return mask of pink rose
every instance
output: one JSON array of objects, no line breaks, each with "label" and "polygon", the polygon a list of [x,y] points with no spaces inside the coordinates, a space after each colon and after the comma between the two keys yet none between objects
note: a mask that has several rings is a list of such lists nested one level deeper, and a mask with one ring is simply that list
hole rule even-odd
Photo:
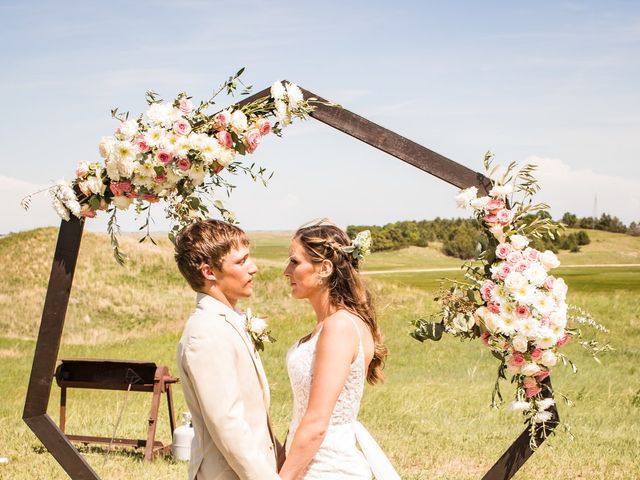
[{"label": "pink rose", "polygon": [[548,291],[552,291],[554,287],[555,281],[555,277],[551,275],[549,276],[547,276],[544,282],[544,288],[548,290]]},{"label": "pink rose", "polygon": [[543,352],[540,348],[533,348],[535,349],[531,352],[531,356],[532,360],[538,362],[542,356]]},{"label": "pink rose", "polygon": [[186,158],[179,158],[176,163],[178,168],[182,171],[185,172],[190,169],[191,165],[191,162]]},{"label": "pink rose", "polygon": [[499,314],[500,312],[500,305],[496,303],[490,302],[487,305],[488,310],[493,313],[495,314]]},{"label": "pink rose", "polygon": [[253,128],[248,130],[245,135],[243,140],[247,153],[253,153],[258,146],[260,142],[262,137],[259,130],[257,128]]},{"label": "pink rose", "polygon": [[179,108],[183,114],[190,114],[193,109],[193,104],[191,100],[187,98],[183,97],[179,102]]},{"label": "pink rose", "polygon": [[96,215],[96,211],[90,208],[89,205],[85,204],[81,206],[80,214],[81,216],[87,218],[94,218]]},{"label": "pink rose", "polygon": [[504,262],[499,266],[497,273],[498,278],[502,280],[503,280],[512,272],[512,268],[511,267],[508,263]]},{"label": "pink rose", "polygon": [[159,201],[159,197],[155,195],[151,194],[144,194],[142,197],[142,198],[150,203],[155,203]]},{"label": "pink rose", "polygon": [[88,174],[89,170],[89,166],[87,162],[86,161],[82,161],[78,163],[76,170],[76,176],[81,178],[86,176]]},{"label": "pink rose", "polygon": [[221,130],[225,129],[228,125],[230,121],[230,115],[228,111],[224,110],[215,115],[214,118],[214,125],[216,129]]},{"label": "pink rose", "polygon": [[167,150],[162,148],[157,150],[155,156],[157,160],[165,165],[169,164],[172,160],[173,158],[173,154]]},{"label": "pink rose", "polygon": [[222,130],[216,133],[216,137],[219,143],[223,146],[227,148],[232,148],[233,144],[233,141],[232,136],[229,131],[224,130]]},{"label": "pink rose", "polygon": [[540,371],[535,374],[534,375],[533,377],[538,381],[540,382],[549,376],[550,373],[549,370],[545,369],[541,369]]},{"label": "pink rose", "polygon": [[526,363],[524,356],[519,352],[515,352],[511,357],[510,362],[509,362],[512,366],[519,367],[520,367]]},{"label": "pink rose", "polygon": [[188,135],[191,131],[191,126],[189,122],[185,119],[181,118],[174,122],[173,127],[173,131],[178,135]]},{"label": "pink rose", "polygon": [[518,262],[515,266],[514,270],[519,273],[521,273],[528,268],[529,265],[524,261]]},{"label": "pink rose", "polygon": [[529,376],[524,379],[523,384],[525,388],[531,388],[537,386],[538,384],[537,380],[533,377]]},{"label": "pink rose", "polygon": [[139,194],[133,191],[129,191],[131,192],[127,192],[125,196],[128,198],[133,199],[135,199],[139,197]]},{"label": "pink rose", "polygon": [[142,153],[146,153],[150,150],[150,146],[146,143],[146,139],[143,135],[140,135],[136,136],[133,143],[137,146],[138,150]]},{"label": "pink rose", "polygon": [[537,261],[539,256],[539,251],[530,247],[528,247],[523,251],[525,258],[531,261]]},{"label": "pink rose", "polygon": [[110,185],[110,189],[114,196],[121,196],[131,192],[132,188],[132,183],[128,180],[124,180],[119,182],[111,181]]},{"label": "pink rose", "polygon": [[521,318],[525,318],[528,317],[530,312],[528,306],[524,305],[518,305],[516,308],[515,312],[517,316]]},{"label": "pink rose", "polygon": [[529,398],[534,397],[539,394],[542,390],[543,389],[539,386],[535,386],[535,387],[526,388],[525,391],[526,396]]},{"label": "pink rose", "polygon": [[490,214],[491,215],[486,215],[484,218],[485,223],[492,226],[495,225],[499,224],[498,219],[496,215]]},{"label": "pink rose", "polygon": [[492,296],[493,289],[495,288],[495,284],[491,281],[487,281],[483,282],[480,288],[481,295],[483,299],[487,302],[491,300]]},{"label": "pink rose", "polygon": [[167,180],[167,179],[166,175],[158,175],[154,177],[154,182],[158,184],[164,184]]},{"label": "pink rose", "polygon": [[513,214],[511,210],[507,209],[500,209],[496,214],[497,222],[502,225],[507,225],[511,222],[513,218]]},{"label": "pink rose", "polygon": [[500,243],[496,248],[496,256],[501,259],[506,259],[507,257],[513,250],[510,244],[506,243]]},{"label": "pink rose", "polygon": [[271,132],[272,126],[269,120],[264,118],[262,118],[256,122],[256,126],[262,136],[269,134]]},{"label": "pink rose", "polygon": [[558,340],[556,344],[557,347],[561,347],[567,343],[568,343],[571,338],[572,337],[568,334],[566,334]]},{"label": "pink rose", "polygon": [[513,266],[520,262],[524,260],[522,253],[519,251],[513,251],[508,254],[507,258],[507,262],[511,265]]},{"label": "pink rose", "polygon": [[486,210],[490,211],[493,215],[494,214],[505,207],[505,202],[501,199],[496,198],[492,198],[488,203],[486,207]]},{"label": "pink rose", "polygon": [[483,331],[481,335],[481,339],[484,344],[488,346],[489,345],[490,333],[487,331]]}]

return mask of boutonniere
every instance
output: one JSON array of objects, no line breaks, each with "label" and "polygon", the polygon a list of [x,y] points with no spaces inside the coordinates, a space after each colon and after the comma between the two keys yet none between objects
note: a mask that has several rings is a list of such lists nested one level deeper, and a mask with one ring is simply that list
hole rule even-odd
[{"label": "boutonniere", "polygon": [[264,343],[272,343],[277,340],[271,336],[271,332],[267,323],[264,319],[252,315],[251,309],[247,309],[244,315],[245,319],[245,328],[254,344],[255,349],[259,351],[264,351]]}]

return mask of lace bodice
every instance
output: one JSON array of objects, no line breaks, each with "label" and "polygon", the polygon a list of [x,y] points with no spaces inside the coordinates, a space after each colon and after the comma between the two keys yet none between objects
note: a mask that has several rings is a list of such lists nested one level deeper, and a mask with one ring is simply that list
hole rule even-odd
[{"label": "lace bodice", "polygon": [[[317,479],[371,479],[371,471],[366,461],[356,446],[354,427],[357,418],[364,389],[365,371],[365,363],[363,346],[360,338],[357,355],[351,366],[344,386],[339,396],[331,416],[326,436],[321,446],[304,475],[304,480]],[[293,394],[293,413],[288,435],[286,447],[288,452],[300,422],[307,409],[316,357],[316,346],[323,327],[307,341],[294,344],[289,350],[286,357],[286,363]],[[360,331],[354,320],[354,326],[360,335]]]}]

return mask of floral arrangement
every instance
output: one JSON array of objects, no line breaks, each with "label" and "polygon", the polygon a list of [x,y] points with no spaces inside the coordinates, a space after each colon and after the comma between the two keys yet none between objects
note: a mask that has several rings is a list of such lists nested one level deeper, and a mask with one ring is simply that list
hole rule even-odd
[{"label": "floral arrangement", "polygon": [[253,316],[251,310],[248,308],[243,316],[246,330],[253,343],[256,350],[260,351],[264,351],[264,343],[272,343],[277,340],[271,336],[271,332],[266,321],[261,318]]},{"label": "floral arrangement", "polygon": [[[505,169],[492,165],[492,155],[488,153],[483,164],[491,181],[489,195],[479,197],[475,186],[461,191],[455,198],[459,207],[472,209],[477,220],[483,227],[488,239],[487,246],[476,262],[464,265],[466,282],[455,282],[436,299],[442,307],[434,322],[418,320],[411,335],[418,340],[439,340],[444,332],[465,339],[481,338],[500,363],[492,401],[494,407],[502,400],[498,379],[510,377],[515,386],[515,397],[509,406],[509,410],[522,412],[530,424],[532,448],[537,448],[536,431],[546,436],[547,422],[556,422],[551,411],[555,401],[545,380],[558,363],[572,363],[559,349],[573,338],[581,336],[580,324],[607,331],[585,312],[566,303],[567,284],[549,272],[561,264],[554,253],[548,250],[540,252],[530,245],[533,239],[548,236],[552,238],[562,226],[543,213],[550,208],[545,204],[532,204],[531,197],[540,189],[532,174],[536,166],[528,164],[519,169],[514,162]],[[595,355],[610,348],[593,340],[580,342]]]},{"label": "floral arrangement", "polygon": [[[278,135],[296,117],[304,120],[313,110],[313,98],[305,100],[300,88],[292,83],[275,82],[270,90],[270,95],[243,105],[238,104],[211,114],[206,111],[214,105],[216,96],[222,92],[232,95],[241,83],[242,69],[224,83],[211,98],[196,105],[184,91],[169,102],[165,102],[153,91],[146,92],[148,111],[134,119],[114,108],[111,115],[120,122],[113,135],[102,137],[98,146],[103,162],[79,162],[72,182],[61,181],[49,189],[54,209],[66,221],[72,215],[79,218],[91,218],[104,211],[111,215],[108,226],[116,259],[121,263],[125,260],[118,248],[117,235],[119,228],[117,222],[117,212],[133,206],[138,214],[147,211],[146,223],[139,230],[146,229],[146,235],[141,240],[150,239],[149,228],[151,205],[161,200],[167,203],[166,214],[173,224],[169,237],[173,240],[181,228],[197,219],[208,217],[208,207],[203,197],[212,199],[211,203],[227,221],[234,221],[233,215],[218,198],[213,200],[215,188],[225,189],[228,195],[234,187],[222,175],[223,169],[232,174],[242,171],[266,183],[264,168],[254,171],[255,165],[246,166],[236,157],[254,153],[264,137],[271,133]],[[21,202],[27,209],[30,201],[30,195]],[[242,94],[248,94],[251,87],[246,87]]]},{"label": "floral arrangement", "polygon": [[371,253],[372,238],[369,230],[365,230],[358,233],[349,246],[342,247],[343,252],[351,255],[353,259],[356,259],[359,263],[363,261],[365,257]]}]

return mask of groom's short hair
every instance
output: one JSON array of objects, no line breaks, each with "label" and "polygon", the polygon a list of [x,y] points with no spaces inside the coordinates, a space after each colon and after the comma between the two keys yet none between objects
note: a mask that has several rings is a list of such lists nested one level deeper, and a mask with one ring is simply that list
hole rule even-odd
[{"label": "groom's short hair", "polygon": [[249,245],[249,240],[244,231],[235,225],[219,220],[210,219],[202,221],[198,221],[186,227],[178,234],[175,244],[175,260],[181,273],[194,290],[199,291],[204,285],[204,279],[200,270],[201,266],[205,264],[222,271],[222,264],[224,256],[234,249]]}]

